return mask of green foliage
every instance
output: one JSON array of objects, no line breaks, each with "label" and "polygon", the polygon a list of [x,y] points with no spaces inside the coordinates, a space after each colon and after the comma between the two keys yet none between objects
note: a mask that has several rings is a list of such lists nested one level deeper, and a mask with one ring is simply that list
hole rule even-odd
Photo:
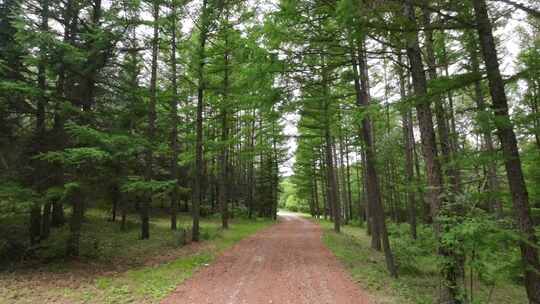
[{"label": "green foliage", "polygon": [[170,191],[172,187],[176,186],[176,181],[172,180],[160,181],[156,180],[152,180],[148,181],[136,176],[130,178],[122,185],[121,189],[123,192],[130,193],[140,194],[149,193],[159,193],[167,191]]},{"label": "green foliage", "polygon": [[109,153],[98,148],[90,147],[81,147],[79,148],[68,148],[61,152],[56,151],[44,153],[39,155],[37,159],[53,163],[64,165],[75,169],[80,168],[87,166],[96,165],[100,164],[110,159],[110,155]]},{"label": "green foliage", "polygon": [[279,207],[290,211],[297,212],[307,213],[310,211],[307,201],[298,197],[296,185],[292,183],[290,178],[284,178],[280,185],[281,190],[280,193],[279,203]]},{"label": "green foliage", "polygon": [[38,198],[35,192],[28,188],[22,186],[14,182],[6,181],[0,181],[0,219],[4,219],[9,218],[23,214],[26,214],[34,203]]},{"label": "green foliage", "polygon": [[48,201],[57,201],[63,198],[64,196],[65,191],[64,188],[66,186],[65,184],[64,187],[52,187],[48,188],[46,192],[45,199]]},{"label": "green foliage", "polygon": [[[452,249],[465,258],[467,267],[472,271],[478,275],[480,280],[488,285],[495,285],[497,282],[513,280],[518,282],[522,272],[519,260],[519,247],[518,242],[520,238],[518,234],[510,229],[513,223],[497,220],[490,215],[479,209],[472,209],[470,214],[459,219],[453,218],[448,218],[444,220],[447,231],[443,234],[442,245]],[[454,222],[459,220],[459,225]]]},{"label": "green foliage", "polygon": [[[331,222],[321,221],[324,230],[323,241],[344,265],[351,274],[354,280],[359,282],[368,292],[379,299],[384,299],[385,303],[436,303],[439,292],[439,261],[432,252],[436,249],[436,241],[433,234],[433,230],[427,225],[418,226],[418,240],[412,240],[406,225],[389,225],[390,235],[390,240],[400,267],[400,278],[396,280],[387,276],[383,253],[370,249],[370,238],[366,235],[365,230],[356,227],[344,226],[341,234],[333,233]],[[502,250],[497,240],[498,236],[489,230],[489,236],[486,241],[489,245],[485,247],[479,244],[480,240],[476,241],[468,240],[467,243],[475,242],[477,253],[474,259],[467,259],[466,276],[470,276],[470,270],[474,268],[474,295],[475,303],[488,303],[488,299],[497,299],[497,303],[513,304],[518,303],[527,303],[526,295],[522,287],[514,279],[514,275],[521,273],[520,269],[512,268],[519,260],[519,254],[515,246],[510,250]],[[491,226],[485,224],[467,224],[463,234],[473,235],[483,230],[480,226]],[[508,240],[502,242],[503,247],[511,249],[504,243]],[[491,246],[492,252],[487,248]]]},{"label": "green foliage", "polygon": [[[128,213],[128,218],[151,197],[150,214],[169,205],[173,193],[179,193],[182,207],[190,201],[192,184],[203,186],[201,215],[213,219],[222,169],[233,215],[262,214],[270,216],[277,202],[281,208],[314,214],[328,198],[328,187],[336,191],[350,222],[361,224],[366,201],[364,123],[369,119],[385,215],[393,220],[388,226],[393,250],[402,273],[430,290],[419,299],[414,297],[422,288],[391,280],[391,287],[420,303],[429,303],[440,271],[453,261],[436,257],[439,245],[464,257],[466,267],[484,287],[521,281],[516,224],[509,220],[512,212],[500,146],[493,131],[498,127],[511,128],[517,136],[534,221],[540,220],[540,122],[538,108],[540,93],[540,40],[538,20],[522,19],[516,32],[522,40],[516,62],[519,72],[505,81],[511,117],[496,115],[490,104],[486,72],[475,31],[471,1],[431,1],[429,8],[411,0],[418,25],[403,16],[403,1],[330,1],[280,0],[268,6],[245,1],[208,0],[205,7],[181,0],[153,1],[160,16],[149,18],[153,6],[141,0],[115,1],[6,1],[0,1],[0,221],[0,258],[7,260],[22,252],[46,260],[61,257],[69,229],[54,227],[48,239],[29,247],[28,223],[38,230],[36,210],[45,202],[64,202],[69,217],[70,196],[78,194],[87,211],[81,237],[82,257],[95,260],[119,256],[128,259],[162,250],[174,250],[182,241],[167,230],[169,223],[161,218],[150,224],[157,232],[147,244],[132,243],[138,236],[135,223],[128,222],[125,234],[92,213],[96,207]],[[138,301],[144,298],[159,299],[184,277],[174,267],[190,272],[214,256],[205,254],[160,269],[135,271],[117,285],[110,277],[99,282],[103,302]],[[423,148],[438,152],[446,198],[453,204],[442,208],[440,241],[429,226],[428,175],[431,171],[422,156],[425,129],[417,124],[419,103],[441,105],[443,111],[435,114],[435,146]],[[379,254],[367,248],[367,237],[345,228],[346,235],[325,235],[326,241],[372,287],[384,289],[385,276]],[[418,94],[424,84],[411,81],[406,41],[410,37],[420,38],[424,62],[433,50],[435,75],[429,75],[426,94]],[[419,239],[412,240],[408,224],[409,193],[415,197]],[[233,237],[213,226],[203,228],[201,237],[222,244]],[[510,15],[497,4],[490,5],[494,27],[504,26]],[[282,165],[292,157],[287,149],[295,139],[293,175],[280,180]],[[409,164],[404,155],[405,143],[412,140],[414,173],[412,180],[405,175]],[[492,198],[503,201],[503,220],[493,219]],[[450,168],[459,171],[459,191],[453,191]],[[155,25],[160,37],[157,42],[144,34]],[[405,119],[413,123],[412,139],[403,129]],[[488,175],[493,173],[500,186],[490,190]],[[203,166],[196,166],[196,156],[202,150]],[[449,128],[448,146],[444,140],[443,125]],[[337,189],[330,183],[330,173],[337,177]],[[433,33],[433,49],[429,51],[428,34]],[[358,75],[368,87],[358,90]],[[359,95],[370,100],[369,105],[360,105]],[[182,28],[186,20],[197,23],[194,27]],[[83,300],[92,300],[92,291],[87,290]],[[202,114],[202,129],[198,128],[197,114]],[[151,45],[157,45],[157,53],[150,54]],[[495,146],[487,151],[488,138]]]},{"label": "green foliage", "polygon": [[393,224],[388,225],[389,234],[392,239],[392,248],[395,255],[396,263],[401,273],[417,273],[422,267],[422,263],[427,259],[431,259],[437,246],[437,241],[434,236],[432,227],[425,225],[419,225],[417,228],[417,232],[418,238],[415,240],[411,238],[410,229],[409,224]]},{"label": "green foliage", "polygon": [[525,147],[523,155],[523,164],[525,173],[525,177],[527,182],[529,186],[528,188],[529,194],[531,201],[531,206],[534,218],[537,220],[540,219],[540,157],[540,153],[536,147],[532,144]]}]

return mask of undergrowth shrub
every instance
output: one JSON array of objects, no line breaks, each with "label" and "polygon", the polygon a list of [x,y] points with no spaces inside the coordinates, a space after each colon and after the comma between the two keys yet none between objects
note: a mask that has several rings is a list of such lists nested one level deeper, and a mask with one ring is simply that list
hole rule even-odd
[{"label": "undergrowth shrub", "polygon": [[11,262],[16,262],[23,258],[28,250],[30,245],[28,241],[27,233],[23,232],[22,227],[12,226],[7,226],[0,229],[0,269],[4,266]]},{"label": "undergrowth shrub", "polygon": [[[66,245],[70,236],[69,226],[66,225],[62,227],[55,229],[49,238],[41,242],[39,249],[37,253],[40,259],[49,260],[61,259],[66,257]],[[96,236],[82,232],[80,238],[80,257],[84,258],[95,259],[102,256],[102,245]]]},{"label": "undergrowth shrub", "polygon": [[430,227],[425,225],[419,225],[417,228],[417,233],[418,237],[416,240],[412,239],[410,232],[410,226],[407,224],[397,224],[391,223],[388,227],[389,234],[393,251],[395,255],[396,263],[401,272],[418,272],[420,269],[419,265],[421,258],[430,256],[433,252],[435,244],[436,243]]},{"label": "undergrowth shrub", "polygon": [[476,208],[471,208],[468,214],[462,217],[445,218],[444,221],[446,228],[442,238],[442,243],[446,246],[448,246],[464,257],[465,263],[465,268],[472,272],[480,280],[488,285],[492,285],[500,281],[508,281],[521,282],[523,270],[521,264],[518,241],[520,237],[515,228],[512,220],[497,220],[493,216],[488,214],[483,210]]},{"label": "undergrowth shrub", "polygon": [[240,205],[233,207],[235,208],[231,208],[231,212],[234,217],[247,218],[248,218],[249,214],[249,209],[241,203],[238,204]]}]

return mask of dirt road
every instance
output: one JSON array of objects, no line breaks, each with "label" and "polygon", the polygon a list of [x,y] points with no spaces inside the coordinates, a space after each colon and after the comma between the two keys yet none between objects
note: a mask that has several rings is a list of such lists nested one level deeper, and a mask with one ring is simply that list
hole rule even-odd
[{"label": "dirt road", "polygon": [[161,303],[174,303],[205,304],[323,304],[366,304],[370,303],[366,294],[353,282],[337,260],[323,244],[321,238],[321,229],[318,225],[292,214],[283,214],[281,218],[281,222],[238,243],[232,248],[223,253],[214,263],[200,271],[177,288],[178,289]]}]

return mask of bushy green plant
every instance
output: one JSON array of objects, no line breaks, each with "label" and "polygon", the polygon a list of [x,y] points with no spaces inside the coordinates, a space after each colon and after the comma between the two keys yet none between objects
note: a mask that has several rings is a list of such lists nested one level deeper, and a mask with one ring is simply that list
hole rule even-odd
[{"label": "bushy green plant", "polygon": [[517,242],[520,237],[517,233],[512,231],[512,225],[511,221],[502,221],[494,219],[491,215],[486,214],[483,210],[476,209],[469,211],[474,214],[463,217],[459,220],[460,224],[451,226],[443,236],[443,244],[452,248],[462,255],[466,262],[465,266],[474,271],[483,282],[491,285],[498,281],[512,279],[516,281],[521,274],[518,249],[519,247]]},{"label": "bushy green plant", "polygon": [[416,240],[411,237],[409,224],[400,224],[390,223],[388,226],[392,248],[394,251],[396,263],[398,266],[401,272],[417,272],[419,268],[418,264],[422,258],[432,255],[436,244],[432,230],[429,226],[419,225],[417,229],[418,238]]},{"label": "bushy green plant", "polygon": [[290,194],[292,195],[289,195],[285,203],[285,209],[295,212],[302,212],[306,213],[310,211],[308,206],[305,201],[298,198],[295,194]]},{"label": "bushy green plant", "polygon": [[0,181],[0,219],[11,217],[27,213],[32,205],[38,198],[33,190],[22,186],[14,182],[10,181]]},{"label": "bushy green plant", "polygon": [[[38,251],[39,256],[45,260],[53,260],[63,258],[66,256],[66,243],[70,235],[69,228],[68,226],[63,226],[54,230],[54,234],[53,232],[48,239],[44,240],[41,244],[39,252]],[[80,253],[85,253],[82,249]]]},{"label": "bushy green plant", "polygon": [[201,230],[201,238],[204,240],[213,240],[222,236],[221,232],[223,232],[219,229],[218,229],[206,227],[202,229]]},{"label": "bushy green plant", "polygon": [[6,264],[13,262],[18,261],[24,258],[29,247],[28,236],[27,238],[26,230],[21,229],[21,225],[15,225],[11,222],[16,222],[18,223],[22,220],[19,218],[13,218],[5,219],[4,217],[2,224],[0,227],[0,269]]}]

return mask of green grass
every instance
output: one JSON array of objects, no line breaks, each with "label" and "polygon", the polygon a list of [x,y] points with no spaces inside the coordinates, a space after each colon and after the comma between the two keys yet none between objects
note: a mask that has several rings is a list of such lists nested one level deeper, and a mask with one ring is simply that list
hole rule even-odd
[{"label": "green grass", "polygon": [[145,267],[138,269],[128,271],[117,277],[103,277],[96,279],[96,285],[97,289],[93,302],[102,303],[113,303],[148,302],[152,303],[157,302],[174,290],[176,286],[192,275],[197,269],[206,264],[210,263],[218,256],[220,252],[242,239],[255,232],[269,225],[270,221],[261,221],[253,222],[241,220],[233,223],[231,229],[215,235],[215,238],[211,240],[209,246],[194,254],[179,258],[173,261],[162,264],[156,267]]},{"label": "green grass", "polygon": [[[107,220],[108,216],[105,212],[91,208],[85,214],[86,219],[83,225],[81,240],[81,259],[97,262],[109,262],[117,260],[132,265],[136,265],[143,262],[149,254],[165,247],[176,248],[176,234],[169,229],[170,222],[167,216],[151,216],[150,221],[150,229],[151,237],[147,240],[140,240],[140,228],[138,216],[134,214],[128,219],[126,231],[120,231],[120,223],[112,223]],[[48,250],[39,253],[42,258],[51,259],[50,268],[65,265],[63,260],[56,261],[53,259],[64,256],[64,244],[69,234],[67,225],[61,229],[52,232],[50,238],[42,246]],[[201,231],[207,234],[216,233],[219,228],[219,220],[210,218],[201,221]],[[191,220],[188,215],[182,214],[179,218],[179,226],[191,227]]]},{"label": "green grass", "polygon": [[[240,240],[272,224],[270,220],[249,220],[238,218],[231,221],[231,228],[223,232],[220,228],[219,218],[206,218],[201,220],[201,238],[206,240],[199,245],[181,247],[177,246],[177,233],[169,230],[169,218],[153,216],[151,223],[151,238],[147,240],[139,240],[139,226],[135,221],[129,224],[127,232],[120,232],[118,223],[107,222],[105,213],[94,210],[88,210],[81,243],[81,258],[76,261],[66,261],[60,258],[63,251],[67,229],[62,229],[53,232],[51,239],[44,244],[44,250],[39,253],[39,260],[48,262],[35,270],[17,270],[12,273],[0,275],[0,299],[0,303],[34,303],[38,302],[59,303],[157,303],[175,289],[176,286],[189,277],[199,268],[212,262],[217,255]],[[179,221],[181,226],[188,226],[191,222],[187,215],[181,215]]]},{"label": "green grass", "polygon": [[[110,277],[106,276],[96,279],[93,292],[92,302],[103,303],[120,303],[141,302],[145,301],[152,302],[157,302],[175,289],[177,285],[192,275],[197,269],[203,265],[211,262],[214,257],[212,253],[206,251],[204,252],[179,258],[171,262],[165,263],[156,267],[145,267],[138,269],[128,271],[116,277]],[[77,296],[82,300],[80,292]]]},{"label": "green grass", "polygon": [[[376,299],[378,303],[388,303],[397,304],[416,303],[421,304],[436,303],[439,280],[436,259],[432,256],[423,256],[418,258],[415,269],[400,269],[400,279],[392,279],[387,272],[383,254],[370,248],[370,239],[362,228],[348,226],[342,227],[342,233],[338,234],[332,230],[333,224],[327,221],[319,221],[324,230],[323,240],[325,244],[336,256],[350,273],[352,277],[359,285]],[[475,282],[474,297],[474,303],[487,303],[490,297],[489,303],[506,304],[528,304],[523,286],[510,282],[501,282],[493,288],[486,286],[480,282]],[[407,257],[397,257],[405,260]]]}]

